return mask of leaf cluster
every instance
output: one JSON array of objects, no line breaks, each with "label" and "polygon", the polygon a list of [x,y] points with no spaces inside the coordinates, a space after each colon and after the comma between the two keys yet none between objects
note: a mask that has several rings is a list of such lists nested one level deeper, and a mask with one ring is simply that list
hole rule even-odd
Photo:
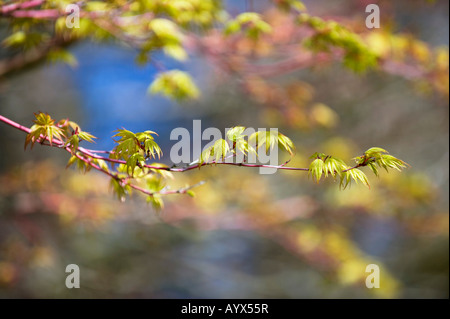
[{"label": "leaf cluster", "polygon": [[112,137],[118,137],[115,141],[117,144],[110,155],[110,158],[118,159],[122,159],[126,161],[127,173],[133,175],[137,166],[142,168],[147,158],[160,158],[162,154],[162,150],[155,141],[153,136],[158,134],[149,130],[143,132],[135,133],[125,129],[120,129],[114,132],[118,132]]},{"label": "leaf cluster", "polygon": [[172,98],[178,101],[183,101],[189,99],[193,99],[197,98],[200,94],[199,90],[193,81],[190,75],[183,71],[177,70],[170,70],[172,71],[163,72],[158,75],[149,88],[149,92],[155,94],[161,94],[167,97]]},{"label": "leaf cluster", "polygon": [[73,153],[78,148],[80,141],[86,141],[93,144],[93,141],[96,137],[89,133],[82,131],[79,125],[75,122],[63,119],[56,123],[47,113],[38,112],[40,113],[35,113],[34,125],[30,129],[30,131],[27,135],[24,147],[26,148],[31,142],[31,149],[36,142],[44,143],[47,139],[51,146],[55,138],[56,139],[63,143],[63,147],[69,147]]},{"label": "leaf cluster", "polygon": [[389,167],[399,171],[403,168],[407,168],[407,164],[401,160],[391,155],[389,155],[387,151],[378,147],[374,147],[369,149],[361,156],[355,158],[356,162],[356,166],[350,167],[343,160],[321,153],[316,153],[311,156],[313,160],[309,167],[309,175],[318,183],[323,176],[325,178],[329,176],[340,180],[340,187],[346,188],[352,181],[357,183],[360,182],[370,188],[370,185],[367,177],[364,172],[359,169],[359,167],[369,166],[373,173],[377,176],[379,176],[377,166],[384,168],[388,173]]},{"label": "leaf cluster", "polygon": [[246,12],[240,14],[234,19],[228,22],[225,27],[224,31],[225,35],[229,35],[237,33],[241,31],[245,31],[246,36],[252,39],[257,40],[262,34],[269,33],[273,30],[268,23],[263,20],[260,14],[252,12]]},{"label": "leaf cluster", "polygon": [[308,38],[304,43],[307,48],[317,52],[328,52],[332,50],[332,48],[341,48],[344,52],[344,57],[343,62],[346,67],[356,72],[363,72],[377,65],[377,54],[371,50],[368,46],[358,35],[342,25],[334,21],[326,21],[316,16],[312,16],[306,13],[301,13],[298,18],[298,22],[302,25],[306,25],[314,30],[315,34]]},{"label": "leaf cluster", "polygon": [[276,130],[264,131],[258,131],[248,135],[246,133],[246,128],[243,126],[237,126],[227,130],[226,139],[220,139],[214,142],[214,144],[206,148],[201,154],[198,161],[199,163],[199,168],[204,164],[210,163],[210,159],[213,159],[214,164],[224,160],[228,157],[235,156],[240,152],[244,157],[244,162],[249,153],[251,153],[258,157],[258,150],[264,146],[266,153],[274,149],[275,145],[287,152],[292,156],[294,153],[295,147],[292,141],[286,136]]}]

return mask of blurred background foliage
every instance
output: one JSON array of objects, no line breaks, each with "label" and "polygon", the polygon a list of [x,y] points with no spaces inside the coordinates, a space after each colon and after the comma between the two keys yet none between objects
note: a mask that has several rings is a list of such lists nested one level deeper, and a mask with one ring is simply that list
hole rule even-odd
[{"label": "blurred background foliage", "polygon": [[[199,55],[193,55],[186,64],[159,57],[169,69],[175,67],[189,71],[202,91],[199,100],[181,104],[145,92],[158,70],[153,64],[139,66],[134,61],[136,51],[109,43],[103,44],[87,41],[75,43],[68,48],[78,61],[77,67],[46,63],[25,70],[0,81],[0,113],[30,127],[34,111],[48,112],[56,119],[68,117],[99,138],[96,148],[111,149],[112,130],[122,127],[135,131],[152,130],[158,132],[165,162],[169,164],[170,132],[175,127],[192,128],[192,119],[202,119],[202,129],[212,126],[222,129],[237,125],[252,127],[276,127],[294,141],[298,149],[290,166],[308,167],[312,152],[323,152],[349,161],[371,146],[380,146],[409,163],[411,168],[401,173],[381,173],[379,178],[371,177],[371,190],[357,184],[343,191],[331,180],[316,184],[303,172],[279,171],[274,175],[259,175],[257,169],[219,166],[177,174],[170,184],[174,189],[206,180],[206,184],[194,190],[197,196],[165,196],[165,208],[158,214],[139,194],[122,203],[113,197],[106,177],[95,172],[82,174],[73,169],[64,169],[69,156],[55,149],[36,146],[32,151],[23,151],[24,133],[0,124],[0,297],[51,298],[97,297],[106,298],[449,298],[449,197],[448,56],[443,48],[432,54],[427,47],[448,47],[448,1],[377,1],[381,8],[382,31],[367,32],[367,43],[382,56],[388,47],[409,58],[444,64],[435,81],[409,81],[404,77],[371,71],[360,76],[335,63],[329,63],[270,78],[270,83],[250,74],[246,79],[225,76]],[[305,1],[309,12],[321,16],[345,16],[363,30],[366,1]],[[273,24],[279,19],[267,1],[227,1],[229,12],[248,10],[249,2]],[[81,268],[81,290],[65,288],[65,267],[73,262]],[[381,272],[381,288],[372,290],[365,287],[367,264],[379,264]],[[416,42],[408,46],[405,39],[392,36],[393,30],[397,34],[414,34]],[[244,42],[237,45],[237,50],[253,50]],[[0,24],[0,34],[6,34],[6,27]],[[270,50],[262,43],[258,51]]]}]

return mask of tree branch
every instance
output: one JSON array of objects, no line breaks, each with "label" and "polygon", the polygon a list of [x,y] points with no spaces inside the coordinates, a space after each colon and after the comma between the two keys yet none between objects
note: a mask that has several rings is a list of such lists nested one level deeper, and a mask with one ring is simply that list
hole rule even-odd
[{"label": "tree branch", "polygon": [[[205,163],[197,163],[197,164],[185,167],[163,167],[146,164],[142,165],[143,167],[155,170],[161,170],[173,172],[184,172],[188,171],[205,166],[218,165],[227,165],[248,167],[259,168],[271,168],[287,170],[304,171],[310,171],[306,168],[291,167],[285,166],[287,162],[280,165],[253,164],[245,163],[232,163],[212,161]],[[97,159],[116,164],[122,164],[126,165],[126,160],[113,159],[95,154],[94,153],[102,152],[111,153],[107,151],[92,151],[88,149],[79,146],[77,150],[84,155],[92,158]],[[0,116],[0,121],[1,121],[7,124],[28,134],[30,133],[30,128],[21,125],[1,115]],[[72,154],[72,150],[70,148],[64,147],[64,143],[54,137],[52,145],[47,145],[59,148],[63,148]],[[47,138],[44,139],[48,140]]]},{"label": "tree branch", "polygon": [[55,37],[44,45],[26,52],[17,55],[11,58],[2,60],[0,62],[0,78],[11,74],[14,72],[22,70],[28,66],[33,65],[42,61],[53,48],[60,47],[65,47],[69,45],[75,41],[74,39],[64,39]]},{"label": "tree branch", "polygon": [[[138,186],[130,183],[126,183],[127,178],[123,178],[102,168],[98,165],[94,163],[90,160],[72,151],[69,146],[64,146],[63,142],[55,138],[52,140],[52,144],[46,143],[41,143],[42,145],[59,148],[62,148],[87,164],[96,170],[101,172],[118,181],[122,184],[127,185],[147,195],[152,196],[157,194],[161,195],[180,194],[185,194],[190,189],[204,184],[204,181],[191,186],[175,190],[172,190],[152,192]],[[15,128],[28,134],[31,132],[30,128],[21,125],[1,115],[0,116],[0,121],[1,121]],[[107,160],[111,160],[111,159],[99,156],[92,156],[89,151],[85,150],[80,152],[93,158]],[[48,137],[42,136],[43,140],[49,142]],[[165,169],[158,167],[153,167],[149,166],[150,168],[157,169]],[[119,161],[124,163],[125,165],[126,161]]]},{"label": "tree branch", "polygon": [[9,13],[18,9],[25,9],[38,6],[44,3],[46,1],[42,0],[30,0],[32,1],[28,1],[20,3],[14,3],[5,5],[1,7],[0,8],[0,13],[4,15],[8,14]]}]

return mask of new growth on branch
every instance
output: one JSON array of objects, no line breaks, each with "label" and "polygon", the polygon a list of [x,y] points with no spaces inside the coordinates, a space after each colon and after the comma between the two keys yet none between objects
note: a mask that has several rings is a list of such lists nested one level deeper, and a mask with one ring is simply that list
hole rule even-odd
[{"label": "new growth on branch", "polygon": [[[405,162],[391,155],[384,148],[374,147],[369,149],[360,156],[355,158],[356,165],[352,166],[348,165],[341,159],[321,153],[316,153],[311,156],[312,161],[308,168],[286,166],[294,155],[295,147],[292,141],[286,136],[278,132],[268,131],[257,131],[249,136],[245,135],[245,127],[237,126],[227,131],[226,139],[219,139],[203,150],[198,160],[185,167],[169,166],[151,161],[162,156],[161,149],[154,139],[156,132],[148,131],[135,133],[124,129],[118,129],[114,135],[116,146],[110,151],[102,151],[90,149],[79,146],[82,141],[92,143],[96,137],[82,130],[79,125],[67,119],[63,119],[57,122],[45,113],[36,113],[34,123],[30,129],[0,115],[0,121],[27,133],[25,140],[25,148],[39,144],[63,149],[71,154],[67,166],[74,164],[83,172],[89,172],[92,168],[110,177],[112,189],[119,199],[123,201],[134,189],[146,195],[147,201],[152,203],[157,209],[163,207],[162,195],[177,194],[187,194],[194,197],[192,188],[202,185],[205,181],[173,191],[166,183],[167,179],[173,178],[173,173],[178,173],[213,165],[227,165],[259,168],[264,167],[284,170],[305,171],[318,183],[322,178],[332,177],[340,182],[340,187],[345,189],[353,181],[370,187],[367,176],[359,168],[368,166],[374,174],[378,177],[378,169],[382,168],[386,170],[395,169],[399,171],[409,165]],[[257,157],[260,150],[267,154],[275,149],[275,145],[290,154],[290,159],[281,165],[270,165],[254,163],[249,163],[249,159]]]}]

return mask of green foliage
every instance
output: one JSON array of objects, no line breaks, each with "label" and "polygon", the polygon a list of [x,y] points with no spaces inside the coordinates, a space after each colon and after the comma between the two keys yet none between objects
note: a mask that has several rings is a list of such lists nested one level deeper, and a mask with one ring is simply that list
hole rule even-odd
[{"label": "green foliage", "polygon": [[378,176],[378,170],[377,166],[383,168],[388,172],[388,168],[392,168],[401,171],[402,168],[408,167],[408,164],[401,160],[393,156],[388,154],[387,150],[377,147],[373,147],[368,150],[361,156],[355,158],[357,164],[361,166],[369,166],[373,173]]},{"label": "green foliage", "polygon": [[292,141],[286,136],[280,133],[276,130],[270,130],[268,131],[258,131],[249,136],[249,142],[253,143],[257,149],[258,149],[265,145],[265,149],[266,153],[273,149],[276,145],[283,150],[287,151],[292,157],[295,147]]},{"label": "green foliage", "polygon": [[62,139],[63,132],[62,129],[55,125],[54,120],[48,114],[44,113],[35,114],[36,119],[34,121],[35,124],[30,128],[30,132],[27,136],[25,142],[25,149],[30,142],[31,144],[31,148],[33,147],[35,142],[39,141],[44,142],[47,137],[51,146],[54,138]]},{"label": "green foliage", "polygon": [[352,179],[356,182],[356,183],[361,182],[370,189],[370,185],[366,175],[360,170],[356,168],[353,168],[343,173],[341,176],[340,186],[344,188],[344,189],[350,184]]},{"label": "green foliage", "polygon": [[76,58],[68,51],[63,49],[57,48],[59,49],[54,49],[49,52],[47,56],[47,60],[53,63],[56,63],[61,62],[65,63],[73,68],[74,68],[78,66],[78,62]]},{"label": "green foliage", "polygon": [[169,71],[160,73],[154,81],[149,88],[149,92],[155,94],[161,94],[174,99],[178,101],[182,101],[193,98],[196,98],[200,95],[199,90],[192,80],[190,76],[185,72],[178,70]]},{"label": "green foliage", "polygon": [[151,135],[153,134],[157,135],[158,134],[152,131],[146,131],[144,132],[136,133],[137,140],[140,143],[141,149],[143,145],[143,149],[146,157],[151,158],[156,158],[156,156],[158,156],[158,160],[162,155],[162,151],[159,146],[154,140],[153,136]]},{"label": "green foliage", "polygon": [[127,173],[131,172],[132,177],[137,166],[142,167],[145,163],[145,158],[160,158],[162,151],[158,144],[154,140],[153,135],[158,135],[154,132],[149,130],[144,132],[134,133],[125,129],[119,129],[114,132],[118,132],[112,137],[119,137],[119,139],[114,141],[118,144],[110,155],[110,158],[118,159],[120,158],[126,161]]},{"label": "green foliage", "polygon": [[[61,48],[60,42],[67,44],[75,40],[88,38],[95,41],[116,40],[138,50],[137,63],[146,63],[152,60],[151,53],[160,50],[177,60],[184,61],[188,58],[186,43],[194,43],[211,29],[222,32],[226,35],[241,33],[251,40],[258,50],[270,50],[271,45],[276,45],[277,31],[270,37],[273,27],[263,19],[263,15],[253,12],[244,12],[231,19],[231,14],[224,9],[224,1],[216,0],[138,0],[127,3],[121,0],[101,1],[84,1],[80,8],[79,28],[67,28],[64,11],[67,5],[77,1],[65,0],[46,1],[38,10],[29,10],[37,15],[40,9],[55,12],[55,16],[41,18],[32,16],[18,19],[13,16],[5,15],[12,32],[1,42],[5,47],[29,49],[39,46],[43,48],[50,47],[47,53],[47,60],[54,62],[61,61],[73,67],[77,64],[76,59],[69,53]],[[335,57],[343,60],[344,65],[357,72],[362,72],[377,65],[378,58],[386,58],[377,51],[370,49],[357,33],[350,30],[342,24],[332,21],[326,21],[318,17],[303,13],[307,10],[301,1],[293,0],[278,0],[272,2],[282,12],[299,14],[297,20],[301,26],[307,26],[315,32],[304,41],[305,47],[317,52],[325,52],[340,51]],[[151,92],[161,94],[180,101],[199,97],[199,91],[188,75],[183,73],[171,74],[167,72],[156,79],[150,87]],[[218,37],[219,32],[211,32],[210,35],[226,44],[226,37]],[[440,90],[448,92],[440,82],[436,87]],[[262,35],[267,35],[263,40],[270,40],[265,43],[260,42]],[[247,44],[242,46],[246,52],[250,52]],[[447,64],[444,71],[449,69]]]},{"label": "green foliage", "polygon": [[[183,36],[182,29],[188,29],[198,25],[204,28],[212,27],[213,22],[221,20],[223,13],[221,6],[221,1],[207,0],[203,1],[189,0],[173,1],[144,1],[134,2],[132,6],[132,11],[136,10],[136,14],[147,12],[152,12],[156,15],[148,24],[148,28],[140,28],[136,27],[128,30],[133,35],[146,38],[136,59],[137,63],[146,63],[149,59],[149,53],[153,51],[162,49],[166,54],[175,59],[182,61],[186,60],[188,56],[183,46]],[[150,37],[147,32],[141,32],[146,29],[150,30]],[[168,97],[178,99],[169,93]],[[185,98],[192,98],[190,94]]]},{"label": "green foliage", "polygon": [[265,149],[266,153],[267,153],[275,147],[278,143],[278,133],[279,132],[270,130],[268,131],[258,131],[249,136],[249,140],[250,142],[255,144],[256,149],[260,149],[263,145],[265,145]]},{"label": "green foliage", "polygon": [[158,192],[162,190],[165,186],[165,182],[163,178],[161,178],[161,176],[154,175],[150,175],[146,180],[146,183],[149,191],[154,192]]},{"label": "green foliage", "polygon": [[245,131],[245,127],[241,126],[237,126],[235,127],[230,129],[227,133],[227,139],[231,142],[232,142],[234,146],[233,148],[233,152],[236,152],[237,149],[245,155],[247,155],[249,152],[257,154],[253,146],[249,145],[247,140],[245,139],[246,137],[247,136],[242,133]]},{"label": "green foliage", "polygon": [[49,114],[40,112],[40,113],[35,114],[36,120],[34,120],[34,125],[30,128],[30,132],[27,136],[25,142],[25,149],[31,142],[31,149],[34,145],[34,143],[39,142],[43,143],[47,139],[52,146],[53,140],[57,139],[65,144],[62,145],[71,149],[72,153],[78,149],[79,143],[83,140],[92,143],[95,137],[89,133],[82,131],[78,124],[75,123],[66,119],[60,120],[56,125],[54,118],[53,120]]},{"label": "green foliage", "polygon": [[288,12],[293,10],[296,11],[304,11],[307,9],[306,8],[302,1],[294,0],[277,0],[276,3],[277,7],[284,11]]},{"label": "green foliage", "polygon": [[90,1],[88,2],[87,2],[84,8],[85,10],[90,12],[101,11],[106,11],[111,9],[111,7],[108,3],[101,1]]},{"label": "green foliage", "polygon": [[340,178],[340,187],[346,188],[350,184],[352,179],[357,183],[360,181],[369,187],[369,183],[367,178],[365,174],[361,171],[355,168],[349,168],[343,160],[336,158],[332,156],[328,156],[322,153],[316,153],[310,158],[314,159],[309,167],[309,175],[318,183],[322,177],[326,177],[331,176],[336,179],[336,178]]},{"label": "green foliage", "polygon": [[321,158],[317,158],[310,164],[309,169],[309,171],[311,175],[318,183],[321,178],[324,170],[324,162]]},{"label": "green foliage", "polygon": [[149,29],[153,32],[153,36],[146,43],[143,48],[144,52],[160,48],[168,55],[178,60],[183,61],[187,59],[187,54],[182,45],[182,35],[177,26],[173,21],[166,19],[161,18],[157,18],[150,21],[149,25]]},{"label": "green foliage", "polygon": [[222,9],[222,1],[216,0],[170,0],[172,1],[160,0],[150,1],[144,0],[140,0],[133,3],[131,7],[133,13],[153,12],[155,15],[169,17],[178,24],[186,28],[193,26],[199,26],[206,29],[212,26],[215,21],[220,21],[225,12]]},{"label": "green foliage", "polygon": [[[91,151],[79,148],[80,141],[93,142],[94,136],[81,130],[80,126],[76,123],[67,119],[63,119],[56,123],[47,113],[38,113],[25,142],[25,148],[30,142],[33,146],[37,141],[43,142],[47,139],[52,146],[54,139],[58,139],[58,145],[70,151],[72,155],[68,162],[67,167],[76,163],[77,168],[83,172],[87,172],[93,168],[101,171],[109,175],[111,179],[111,188],[118,198],[123,201],[131,192],[131,188],[135,188],[147,195],[147,201],[151,203],[155,209],[161,209],[164,205],[161,195],[165,194],[166,184],[166,178],[172,178],[171,169],[163,164],[155,163],[151,165],[146,165],[145,160],[162,156],[162,151],[154,139],[155,132],[149,130],[142,132],[135,133],[125,129],[118,129],[113,137],[117,144],[110,153],[109,158],[92,155]],[[350,167],[341,159],[322,153],[313,153],[312,161],[307,170],[309,175],[317,182],[329,176],[340,180],[340,188],[346,188],[353,181],[370,187],[367,176],[358,168],[368,166],[378,177],[378,167],[383,167],[387,172],[390,168],[400,170],[408,166],[405,162],[389,154],[384,148],[372,147],[362,155],[355,158],[356,166]],[[234,126],[226,132],[226,139],[219,139],[201,153],[198,163],[198,167],[207,164],[221,164],[230,156],[235,156],[240,152],[246,157],[251,153],[257,155],[257,151],[263,146],[266,153],[274,149],[276,145],[293,156],[295,147],[291,139],[275,130],[255,132],[247,136],[245,126]],[[185,193],[192,197],[194,193],[188,187],[171,193]],[[135,184],[131,184],[131,180],[145,185],[144,188]],[[112,169],[106,164],[110,159]],[[115,164],[119,164],[114,172]]]},{"label": "green foliage", "polygon": [[167,165],[159,163],[153,163],[150,165],[154,168],[149,168],[148,170],[153,173],[157,175],[159,175],[163,178],[167,179],[168,178],[173,178],[173,174],[169,171],[165,169],[167,169],[169,168]]},{"label": "green foliage", "polygon": [[119,137],[119,139],[114,141],[119,144],[113,149],[114,158],[122,158],[126,160],[132,155],[138,152],[140,148],[140,144],[135,134],[132,132],[125,129],[119,129],[114,132],[118,132],[112,137]]},{"label": "green foliage", "polygon": [[2,41],[2,45],[5,47],[23,48],[21,49],[28,50],[37,46],[48,39],[48,35],[37,32],[26,32],[21,30],[12,34],[6,38]]},{"label": "green foliage", "polygon": [[326,21],[318,17],[303,13],[299,15],[298,22],[303,25],[307,25],[317,32],[305,41],[305,46],[310,49],[316,52],[329,52],[334,48],[338,48],[344,50],[344,58],[343,62],[346,67],[356,72],[363,72],[377,65],[377,56],[357,34],[349,30],[342,25],[334,21]]},{"label": "green foliage", "polygon": [[369,166],[373,173],[378,177],[378,171],[376,165],[385,168],[387,172],[389,167],[400,171],[402,168],[406,168],[407,164],[401,160],[387,154],[388,152],[382,148],[374,147],[368,150],[361,156],[355,158],[357,165],[353,167],[348,166],[345,162],[340,159],[321,153],[316,153],[311,156],[313,160],[309,167],[309,175],[317,182],[319,182],[322,176],[326,178],[330,175],[334,178],[340,178],[340,187],[346,188],[350,184],[353,179],[356,183],[361,182],[366,186],[370,188],[370,185],[367,176],[357,167]]},{"label": "green foliage", "polygon": [[[128,170],[127,172],[132,176],[133,176],[136,166],[142,167],[145,163],[145,159],[143,155],[138,153],[133,153],[135,154],[132,154],[127,158],[126,163]],[[131,170],[131,174],[130,172]]]},{"label": "green foliage", "polygon": [[[259,13],[245,12],[233,18],[222,8],[222,0],[156,0],[152,1],[138,0],[127,3],[120,0],[106,1],[85,1],[81,7],[80,28],[66,28],[66,16],[57,16],[44,21],[32,18],[10,19],[11,33],[2,42],[3,46],[20,52],[41,46],[45,48],[46,60],[53,62],[62,61],[74,67],[77,63],[75,57],[63,49],[64,45],[78,39],[89,38],[99,42],[113,38],[138,50],[137,62],[146,64],[152,57],[153,52],[161,50],[174,59],[185,61],[188,57],[185,47],[205,49],[211,57],[220,58],[222,49],[229,57],[225,68],[238,76],[248,76],[239,71],[252,70],[249,56],[258,50],[269,52],[279,43],[283,43],[278,32],[272,32],[278,25],[277,19],[289,15],[275,16],[267,15],[267,23]],[[162,151],[154,139],[155,132],[149,131],[135,133],[124,129],[115,130],[116,145],[107,158],[95,155],[79,147],[82,141],[93,142],[95,137],[84,131],[75,123],[68,120],[55,121],[47,114],[39,113],[25,141],[25,145],[48,141],[51,145],[58,139],[57,146],[64,148],[72,153],[67,166],[75,164],[81,170],[85,172],[93,168],[103,171],[111,177],[112,189],[121,200],[135,188],[143,191],[154,206],[161,208],[163,204],[161,197],[165,189],[165,179],[173,177],[168,166],[156,163],[151,166],[146,164],[147,160],[162,157]],[[307,10],[301,1],[291,0],[278,0],[274,2],[279,10],[290,13],[301,29],[308,28],[307,37],[301,45],[314,52],[329,53],[330,58],[343,58],[344,65],[358,73],[377,65],[378,58],[385,58],[379,51],[371,50],[358,34],[339,23],[298,12]],[[352,181],[369,186],[368,178],[360,168],[367,165],[377,177],[379,168],[400,170],[407,167],[406,163],[381,148],[372,148],[356,158],[356,166],[351,167],[340,159],[320,153],[314,154],[310,166],[305,169],[316,183],[329,176],[340,180],[341,187],[346,188]],[[244,155],[244,161],[262,149],[267,153],[277,147],[293,156],[296,149],[291,139],[277,131],[262,131],[247,135],[243,126],[236,126],[227,131],[226,138],[216,141],[200,154],[198,168],[205,164],[220,163],[231,156]],[[158,94],[180,101],[199,98],[200,92],[190,75],[181,70],[170,70],[158,74],[147,90],[153,94]],[[311,112],[325,126],[333,124],[333,114],[323,104],[315,104]],[[55,9],[62,11],[72,0],[55,0],[44,4],[41,9]],[[210,39],[220,44],[217,56],[208,43]],[[221,47],[229,44],[236,46],[236,56]],[[277,103],[285,99],[276,92],[270,96]],[[423,55],[428,50],[416,45],[416,50]],[[277,52],[269,57],[277,60],[281,57]],[[300,118],[302,114],[289,111],[288,113]],[[261,86],[258,93],[263,95],[266,87]],[[186,188],[182,192],[193,196],[192,192]]]},{"label": "green foliage", "polygon": [[130,194],[131,192],[131,186],[130,188],[129,184],[122,184],[124,183],[119,180],[114,178],[111,178],[110,182],[110,186],[120,201],[125,201],[126,196]]},{"label": "green foliage", "polygon": [[63,131],[65,138],[66,136],[66,141],[64,144],[65,147],[70,147],[73,154],[78,148],[80,141],[86,141],[90,143],[93,143],[96,137],[87,132],[82,131],[79,125],[76,123],[67,119],[58,121],[58,125]]},{"label": "green foliage", "polygon": [[288,152],[291,156],[293,156],[295,151],[295,147],[291,139],[284,135],[280,133],[278,133],[278,139],[279,147],[284,150]]},{"label": "green foliage", "polygon": [[164,208],[164,203],[160,194],[155,194],[147,196],[147,203],[151,203],[154,209],[158,211]]},{"label": "green foliage", "polygon": [[274,130],[266,131],[258,131],[248,136],[244,133],[246,128],[242,126],[237,126],[228,130],[226,134],[226,139],[218,139],[214,144],[203,151],[200,156],[199,161],[199,168],[211,159],[216,163],[233,154],[236,155],[239,150],[245,157],[250,153],[257,155],[257,150],[264,145],[266,153],[274,149],[275,145],[287,152],[292,156],[295,149],[293,142],[286,136]]},{"label": "green foliage", "polygon": [[92,166],[88,163],[90,162],[95,164],[94,161],[88,159],[78,152],[73,152],[66,166],[66,168],[70,167],[71,166],[75,163],[77,168],[80,172],[85,173],[89,172],[92,168]]},{"label": "green foliage", "polygon": [[316,153],[311,156],[313,160],[309,167],[309,173],[316,182],[319,182],[322,176],[327,177],[330,175],[334,178],[341,177],[344,171],[349,168],[345,163],[345,162],[340,159],[336,158],[332,156],[328,156],[322,153]]},{"label": "green foliage", "polygon": [[208,163],[209,158],[214,158],[215,163],[219,162],[221,160],[225,159],[225,158],[230,152],[230,147],[228,143],[225,139],[219,139],[211,146],[202,152],[199,159],[199,169],[203,163]]},{"label": "green foliage", "polygon": [[22,31],[19,31],[12,34],[6,38],[2,41],[2,45],[6,47],[21,46],[25,43],[27,36],[27,34],[26,33]]},{"label": "green foliage", "polygon": [[259,38],[262,34],[266,33],[270,33],[272,30],[271,26],[267,23],[263,21],[261,15],[251,12],[246,12],[240,14],[233,20],[227,23],[224,30],[225,35],[229,35],[237,33],[242,30],[245,29],[246,36],[250,38],[255,40]]}]

